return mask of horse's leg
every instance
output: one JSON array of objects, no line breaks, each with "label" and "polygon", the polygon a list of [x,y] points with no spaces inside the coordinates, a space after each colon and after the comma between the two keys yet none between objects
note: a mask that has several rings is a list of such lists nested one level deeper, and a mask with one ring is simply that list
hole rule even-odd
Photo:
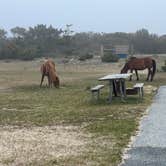
[{"label": "horse's leg", "polygon": [[136,78],[137,76],[137,80],[138,82],[139,78],[137,70],[135,68]]},{"label": "horse's leg", "polygon": [[149,78],[152,78],[152,72],[151,67],[149,70],[150,74],[149,72],[149,76],[148,80],[152,80]]},{"label": "horse's leg", "polygon": [[44,76],[46,75],[42,74],[40,86],[41,87],[44,79]]},{"label": "horse's leg", "polygon": [[48,86],[50,89],[51,83],[51,82],[49,74],[48,74],[47,78],[48,80]]},{"label": "horse's leg", "polygon": [[49,75],[49,87],[51,88],[53,84],[53,81]]},{"label": "horse's leg", "polygon": [[[130,73],[133,74],[133,69],[132,70],[131,68]],[[129,80],[132,81],[132,75],[131,75]]]},{"label": "horse's leg", "polygon": [[149,79],[149,77],[151,73],[151,69],[149,67],[148,69],[148,73],[146,81],[150,80]]},{"label": "horse's leg", "polygon": [[153,58],[152,60],[152,75],[151,80],[152,82],[156,71],[156,62]]},{"label": "horse's leg", "polygon": [[53,81],[51,79],[50,81],[50,87],[54,86],[53,85]]},{"label": "horse's leg", "polygon": [[151,71],[151,77],[150,81],[153,81],[153,69],[149,70]]}]

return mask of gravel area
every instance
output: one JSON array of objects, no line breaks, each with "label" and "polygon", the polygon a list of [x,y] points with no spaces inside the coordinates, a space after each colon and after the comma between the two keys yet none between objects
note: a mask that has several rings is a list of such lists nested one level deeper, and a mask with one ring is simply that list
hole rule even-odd
[{"label": "gravel area", "polygon": [[128,157],[126,158],[121,165],[122,166],[166,166],[166,86],[161,86],[163,87],[160,87],[152,105],[149,111],[149,112],[148,116],[144,117],[144,118],[141,122],[140,130],[138,135],[135,139],[130,150],[128,150],[127,154],[124,155]]}]

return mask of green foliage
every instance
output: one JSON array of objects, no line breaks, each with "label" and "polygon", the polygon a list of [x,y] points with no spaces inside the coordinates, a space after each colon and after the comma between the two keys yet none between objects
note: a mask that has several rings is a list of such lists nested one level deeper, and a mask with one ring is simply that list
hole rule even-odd
[{"label": "green foliage", "polygon": [[28,49],[24,49],[21,53],[20,55],[20,59],[25,60],[32,60],[37,57],[38,57],[38,53],[39,53],[37,49],[35,48],[26,48]]},{"label": "green foliage", "polygon": [[93,54],[91,53],[87,53],[85,54],[80,56],[79,59],[80,61],[84,61],[90,59],[94,58],[93,57]]},{"label": "green foliage", "polygon": [[162,69],[162,71],[166,72],[166,59],[165,61],[165,65],[161,67]]},{"label": "green foliage", "polygon": [[166,66],[162,66],[162,71],[166,72]]},{"label": "green foliage", "polygon": [[110,53],[112,52],[107,52],[107,54],[106,52],[102,58],[102,62],[118,62],[119,58],[117,55]]},{"label": "green foliage", "polygon": [[6,39],[6,35],[7,33],[5,30],[1,29],[0,30],[0,39]]},{"label": "green foliage", "polygon": [[[68,24],[64,30],[55,28],[52,25],[48,26],[41,24],[31,27],[27,29],[20,27],[15,27],[11,29],[12,37],[8,37],[6,31],[0,28],[0,58],[3,59],[9,58],[16,59],[31,59],[38,56],[34,50],[30,49],[39,48],[41,55],[51,54],[52,55],[65,55],[69,56],[74,55],[78,56],[80,60],[85,60],[89,58],[83,53],[89,52],[93,52],[100,55],[100,46],[102,45],[106,46],[111,44],[114,45],[131,45],[129,50],[130,54],[137,53],[149,54],[153,54],[166,53],[166,35],[158,36],[154,34],[150,34],[147,29],[143,29],[139,30],[135,33],[125,33],[121,32],[113,33],[95,33],[91,32],[73,33],[72,26],[71,24]],[[111,61],[109,56],[105,55],[101,60],[111,62],[117,61],[116,57],[112,57]],[[29,55],[27,57],[27,50],[31,50]],[[16,46],[15,48],[11,48],[10,45]]]},{"label": "green foliage", "polygon": [[20,38],[24,38],[24,37],[26,34],[26,29],[24,28],[18,27],[14,27],[16,28],[13,28],[12,27],[11,32],[15,38],[20,37]]},{"label": "green foliage", "polygon": [[41,53],[40,55],[40,50],[39,48],[31,47],[27,48],[29,47],[26,48],[20,47],[19,46],[14,44],[15,43],[8,43],[10,44],[6,44],[0,51],[0,59],[14,59],[29,60],[33,60],[35,58],[40,57]]}]

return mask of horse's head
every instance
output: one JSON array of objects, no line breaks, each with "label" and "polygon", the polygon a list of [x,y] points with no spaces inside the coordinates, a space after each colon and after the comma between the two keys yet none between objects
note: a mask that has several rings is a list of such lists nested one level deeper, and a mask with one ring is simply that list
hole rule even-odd
[{"label": "horse's head", "polygon": [[127,62],[121,70],[121,75],[123,73],[127,73],[128,71],[128,64]]},{"label": "horse's head", "polygon": [[57,88],[59,88],[60,84],[60,81],[58,76],[56,76],[56,78],[53,82],[54,86]]}]

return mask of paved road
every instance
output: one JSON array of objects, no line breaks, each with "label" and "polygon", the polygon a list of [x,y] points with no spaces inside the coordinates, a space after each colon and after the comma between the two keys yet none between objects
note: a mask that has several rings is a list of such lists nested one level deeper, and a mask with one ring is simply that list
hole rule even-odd
[{"label": "paved road", "polygon": [[143,119],[141,123],[141,129],[140,133],[137,137],[133,144],[131,149],[127,152],[129,156],[130,157],[124,161],[126,162],[120,166],[166,166],[166,86],[161,86],[163,87],[160,87],[156,96],[154,102],[151,107],[148,116]]}]

